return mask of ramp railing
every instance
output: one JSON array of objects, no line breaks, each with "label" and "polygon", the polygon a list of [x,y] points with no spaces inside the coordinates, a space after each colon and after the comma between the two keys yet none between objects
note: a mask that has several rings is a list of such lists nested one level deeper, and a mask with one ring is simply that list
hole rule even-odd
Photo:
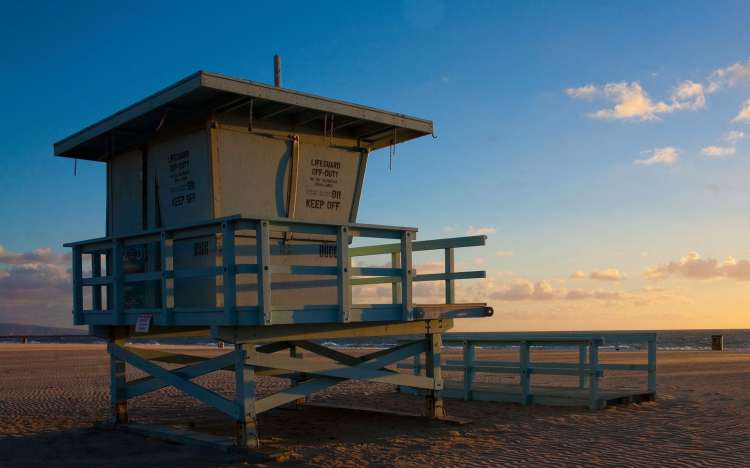
[{"label": "ramp railing", "polygon": [[[584,405],[594,409],[606,408],[608,402],[643,400],[653,399],[656,392],[656,333],[524,333],[513,333],[447,333],[443,339],[443,346],[462,348],[462,360],[448,360],[441,366],[444,372],[459,372],[463,376],[461,382],[452,382],[446,378],[446,388],[443,394],[448,398],[459,398],[467,400],[509,401],[526,405],[534,403],[557,405]],[[600,382],[606,371],[624,371],[645,374],[646,388],[640,391],[631,390],[603,393]],[[635,345],[645,350],[647,362],[642,364],[600,363],[600,351],[603,346],[611,346],[618,350],[617,346]],[[578,362],[532,362],[531,349],[535,348],[578,348]],[[537,375],[566,376],[578,376],[578,388],[532,388],[532,378]],[[497,350],[510,348],[518,348],[518,361],[478,360],[476,353],[478,349]],[[515,388],[505,385],[481,384],[477,380],[478,373],[519,375],[519,384]],[[399,364],[398,368],[409,369],[417,376],[423,371],[420,359],[415,358],[411,364]]]}]

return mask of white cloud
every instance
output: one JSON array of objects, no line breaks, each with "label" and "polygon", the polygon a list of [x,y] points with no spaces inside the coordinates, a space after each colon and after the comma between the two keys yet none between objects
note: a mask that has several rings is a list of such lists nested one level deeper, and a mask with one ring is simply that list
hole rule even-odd
[{"label": "white cloud", "polygon": [[647,158],[634,161],[635,165],[650,165],[661,164],[668,165],[676,163],[678,161],[680,152],[677,148],[671,147],[665,147],[661,148],[656,148],[642,152],[642,154],[650,155]]},{"label": "white cloud", "polygon": [[662,102],[653,102],[639,82],[622,82],[618,83],[608,83],[603,88],[603,93],[606,98],[615,103],[614,107],[607,109],[602,109],[588,115],[596,118],[618,120],[659,120],[657,114],[672,112],[673,109],[667,104]]},{"label": "white cloud", "polygon": [[509,250],[500,250],[496,251],[496,256],[501,257],[509,257],[513,256],[513,251]]},{"label": "white cloud", "polygon": [[744,102],[742,107],[738,114],[732,119],[732,122],[750,122],[750,99]]},{"label": "white cloud", "polygon": [[629,82],[609,83],[601,87],[590,85],[577,88],[567,88],[564,93],[575,98],[590,98],[601,96],[615,104],[612,108],[603,109],[589,114],[589,116],[602,119],[639,121],[650,120],[659,120],[658,114],[667,114],[679,110],[697,110],[705,107],[705,96],[703,84],[687,80],[680,83],[674,88],[669,102],[653,101],[639,82]]},{"label": "white cloud", "polygon": [[647,279],[662,279],[670,277],[680,277],[694,279],[707,279],[728,278],[740,280],[750,280],[750,261],[746,260],[738,260],[732,257],[728,257],[722,262],[715,259],[708,258],[704,259],[696,252],[690,252],[679,260],[651,267],[644,271],[643,276]]},{"label": "white cloud", "polygon": [[725,136],[725,140],[726,140],[733,143],[741,140],[745,138],[745,133],[741,131],[733,130],[728,132]]},{"label": "white cloud", "polygon": [[577,271],[573,273],[568,277],[571,279],[576,279],[574,280],[590,278],[589,279],[604,281],[619,281],[627,278],[626,276],[616,268],[608,268],[606,269],[593,271],[588,274],[582,271]]},{"label": "white cloud", "polygon": [[493,227],[478,227],[470,226],[466,231],[466,235],[485,235],[494,234],[498,231]]},{"label": "white cloud", "polygon": [[712,93],[723,87],[733,87],[742,82],[750,82],[750,58],[744,63],[738,62],[725,68],[721,68],[714,71],[708,76],[708,83],[706,87],[707,92]]},{"label": "white cloud", "polygon": [[593,84],[589,84],[584,86],[576,88],[568,88],[563,91],[569,96],[577,98],[590,98],[599,93],[599,89]]},{"label": "white cloud", "polygon": [[621,272],[615,268],[608,268],[603,270],[593,271],[588,275],[590,279],[606,281],[619,281],[624,279],[627,277]]},{"label": "white cloud", "polygon": [[678,84],[678,85],[673,91],[671,98],[672,100],[672,110],[697,110],[705,107],[706,100],[705,99],[704,88],[702,84],[694,82],[690,80],[686,80]]},{"label": "white cloud", "polygon": [[559,301],[598,300],[630,300],[636,297],[633,295],[622,291],[604,290],[598,289],[594,290],[574,289],[568,289],[560,287],[556,287],[548,281],[540,281],[532,282],[528,280],[519,280],[511,284],[497,289],[489,295],[490,299],[505,301],[551,301],[555,300]]},{"label": "white cloud", "polygon": [[701,150],[703,154],[713,157],[719,157],[732,156],[736,154],[736,148],[733,146],[719,147],[721,146],[709,146],[705,147]]}]

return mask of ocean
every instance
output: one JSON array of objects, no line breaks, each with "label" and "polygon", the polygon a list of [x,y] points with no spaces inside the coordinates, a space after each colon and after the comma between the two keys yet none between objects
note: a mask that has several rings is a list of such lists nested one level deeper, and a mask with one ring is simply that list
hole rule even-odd
[{"label": "ocean", "polygon": [[[672,330],[632,331],[636,333],[657,333],[657,348],[661,350],[711,350],[711,335],[723,335],[726,351],[750,351],[750,329],[707,329],[705,330]],[[358,339],[344,339],[325,341],[324,344],[335,347],[345,348],[358,347],[375,347],[390,346],[410,337],[405,336],[401,337],[366,338]],[[77,336],[73,335],[55,335],[49,336],[33,335],[28,338],[28,343],[90,343],[103,341],[86,335]],[[184,339],[156,340],[139,339],[138,342],[154,344],[158,343],[169,344],[191,344],[211,346],[215,346],[215,343],[205,339]],[[639,345],[615,346],[605,346],[620,350],[639,350]],[[20,337],[4,336],[0,337],[0,342],[18,342],[20,338]],[[628,331],[616,331],[616,333],[625,333]]]}]

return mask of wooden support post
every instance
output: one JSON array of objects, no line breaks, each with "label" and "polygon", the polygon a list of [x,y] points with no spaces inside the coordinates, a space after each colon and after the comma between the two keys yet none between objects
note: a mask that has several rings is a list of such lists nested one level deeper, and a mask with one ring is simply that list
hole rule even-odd
[{"label": "wooden support post", "polygon": [[656,340],[657,339],[653,338],[648,341],[648,391],[655,393],[657,388],[656,373],[656,353],[657,351]]},{"label": "wooden support post", "polygon": [[[395,282],[391,283],[392,293],[392,304],[398,304],[401,299],[401,282]],[[401,259],[400,252],[391,253],[391,268],[401,268]]]},{"label": "wooden support post", "polygon": [[114,318],[113,323],[117,325],[125,324],[123,315],[125,307],[124,300],[123,264],[124,248],[123,242],[120,238],[113,241],[112,257],[111,261],[112,265],[112,309],[114,313]]},{"label": "wooden support post", "polygon": [[257,265],[258,303],[258,310],[260,311],[261,321],[264,325],[271,325],[272,321],[271,269],[270,268],[270,241],[268,221],[263,220],[257,223],[256,232]]},{"label": "wooden support post", "polygon": [[426,398],[427,416],[434,418],[441,418],[446,417],[443,400],[443,383],[441,361],[442,335],[438,333],[431,333],[426,335],[426,361],[425,365],[426,371],[426,377],[434,379],[433,389],[428,391]]},{"label": "wooden support post", "polygon": [[413,356],[413,375],[414,375],[418,376],[422,374],[422,368],[421,353],[418,353]]},{"label": "wooden support post", "polygon": [[[452,279],[445,279],[445,298],[446,304],[455,304],[455,281]],[[455,267],[454,248],[445,248],[445,273],[448,274],[455,272]]]},{"label": "wooden support post", "polygon": [[412,288],[412,248],[413,232],[409,231],[404,231],[402,235],[401,244],[401,301],[403,313],[403,321],[409,321],[413,319]]},{"label": "wooden support post", "polygon": [[222,247],[221,251],[222,255],[222,290],[225,326],[237,325],[236,292],[235,244],[235,233],[234,226],[230,221],[226,221],[221,224],[222,234]]},{"label": "wooden support post", "polygon": [[586,388],[587,383],[586,366],[586,362],[587,346],[582,343],[579,347],[579,360],[578,364],[579,374],[579,388],[583,389]]},{"label": "wooden support post", "polygon": [[82,258],[81,247],[75,246],[72,253],[72,261],[73,265],[72,270],[73,294],[73,317],[75,325],[84,325],[83,310],[83,290],[81,282],[82,282]]},{"label": "wooden support post", "polygon": [[174,326],[174,309],[175,305],[174,296],[174,263],[173,248],[174,242],[168,232],[162,232],[160,242],[161,274],[161,306],[166,326]]},{"label": "wooden support post", "polygon": [[590,409],[595,410],[600,409],[599,394],[599,370],[598,353],[599,343],[597,340],[593,340],[589,346],[589,365],[591,372],[589,380],[590,384],[590,400],[589,405]]},{"label": "wooden support post", "polygon": [[[92,287],[92,309],[98,311],[102,310],[102,285],[96,285]],[[92,277],[102,277],[101,260],[101,254],[97,252],[90,255],[91,259]]]},{"label": "wooden support post", "polygon": [[530,346],[528,342],[524,341],[521,342],[519,350],[520,354],[520,379],[522,395],[522,404],[527,405],[531,403],[530,378]]},{"label": "wooden support post", "polygon": [[[293,344],[289,348],[289,354],[291,358],[303,359],[303,353],[298,351],[298,347]],[[294,403],[297,408],[301,407],[306,402],[306,397],[302,396],[301,398],[297,399]],[[296,378],[292,378],[290,386],[294,387],[300,384],[299,383]]]},{"label": "wooden support post", "polygon": [[259,448],[259,439],[257,430],[256,401],[256,393],[255,370],[253,366],[246,365],[245,361],[249,353],[255,353],[254,345],[244,344],[237,344],[235,350],[235,369],[236,391],[235,401],[239,408],[239,417],[237,421],[237,442],[239,447],[244,448]]},{"label": "wooden support post", "polygon": [[110,388],[112,415],[112,423],[117,424],[128,424],[128,410],[126,380],[126,363],[117,357],[112,353],[113,348],[120,345],[120,341],[110,341],[108,344],[108,350],[110,361]]},{"label": "wooden support post", "polygon": [[349,244],[349,239],[348,228],[345,226],[340,226],[337,235],[337,265],[338,269],[337,284],[339,315],[339,321],[344,323],[349,322],[352,303],[351,290],[351,278],[350,257],[348,252]]},{"label": "wooden support post", "polygon": [[475,372],[474,371],[475,349],[474,343],[470,341],[464,341],[463,358],[464,374],[463,376],[464,400],[470,400],[473,398],[472,389]]}]

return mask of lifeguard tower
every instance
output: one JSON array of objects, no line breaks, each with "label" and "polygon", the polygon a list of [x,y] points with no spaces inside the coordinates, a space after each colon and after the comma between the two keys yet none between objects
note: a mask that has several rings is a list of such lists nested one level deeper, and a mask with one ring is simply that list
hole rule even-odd
[{"label": "lifeguard tower", "polygon": [[[128,428],[128,400],[170,385],[225,413],[237,422],[239,446],[258,447],[257,415],[349,379],[391,383],[427,391],[427,416],[444,418],[440,361],[441,334],[452,327],[454,318],[490,316],[493,310],[484,303],[455,304],[454,280],[485,277],[484,271],[456,272],[454,266],[454,248],[485,245],[485,236],[416,241],[417,228],[359,224],[356,220],[369,152],[433,133],[433,122],[281,88],[211,73],[200,71],[54,144],[56,156],[104,162],[107,169],[106,237],[65,244],[73,250],[73,318],[75,325],[89,325],[90,334],[107,339],[111,366],[112,422]],[[125,346],[132,337],[206,337],[235,345],[219,356],[210,358]],[[319,344],[322,339],[416,335],[410,342],[358,357]],[[236,396],[231,400],[191,381],[196,377],[217,371],[235,372]],[[412,284],[421,281],[445,282],[445,304],[414,304]],[[438,249],[445,257],[444,273],[419,274],[413,267],[412,252]],[[393,296],[381,304],[357,304],[352,301],[353,288],[375,284],[389,284]],[[266,375],[288,377],[292,385],[282,392],[256,399],[255,378]],[[424,355],[424,372],[418,375],[400,373],[386,366]],[[390,267],[353,267],[352,258],[383,254],[390,260]],[[145,377],[126,382],[126,362],[146,373]],[[354,238],[386,239],[385,243],[351,247]],[[331,363],[302,359],[300,349],[330,359]]]}]

